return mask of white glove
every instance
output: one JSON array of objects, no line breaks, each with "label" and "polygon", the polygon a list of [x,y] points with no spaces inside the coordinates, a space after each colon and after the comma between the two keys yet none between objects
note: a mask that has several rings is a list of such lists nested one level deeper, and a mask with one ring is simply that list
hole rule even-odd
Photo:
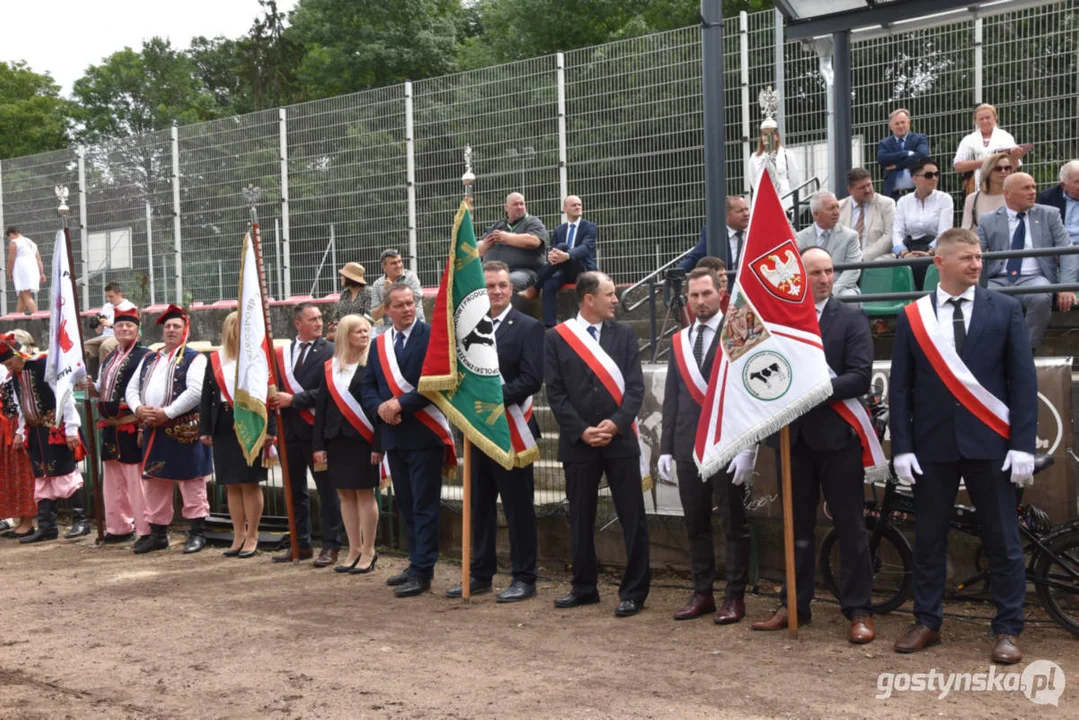
[{"label": "white glove", "polygon": [[893,463],[896,475],[902,485],[910,487],[916,483],[914,473],[922,476],[923,472],[914,453],[901,453],[895,457]]},{"label": "white glove", "polygon": [[726,471],[729,474],[734,474],[730,482],[736,486],[752,485],[753,474],[757,457],[758,446],[754,446],[741,451],[733,458]]},{"label": "white glove", "polygon": [[673,456],[669,454],[662,454],[658,460],[658,472],[661,480],[670,482],[672,478],[672,468]]},{"label": "white glove", "polygon": [[1006,471],[1011,469],[1011,482],[1018,488],[1027,487],[1033,485],[1034,478],[1035,456],[1029,453],[1015,450],[1009,450],[1001,470]]}]

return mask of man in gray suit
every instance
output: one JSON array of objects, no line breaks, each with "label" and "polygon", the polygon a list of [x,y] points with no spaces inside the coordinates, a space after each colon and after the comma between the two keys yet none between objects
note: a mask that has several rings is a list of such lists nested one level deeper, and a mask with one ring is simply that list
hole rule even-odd
[{"label": "man in gray suit", "polygon": [[865,168],[852,168],[847,175],[847,188],[849,195],[839,202],[839,225],[853,229],[859,236],[862,261],[870,261],[885,257],[892,257],[893,228],[896,214],[896,202],[889,197],[875,192],[872,177]]},{"label": "man in gray suit", "polygon": [[[810,207],[815,222],[797,234],[796,238],[800,251],[812,247],[820,247],[828,252],[836,265],[861,262],[861,251],[858,234],[854,231],[839,224],[840,207],[835,195],[829,192],[823,191],[816,194],[811,198]],[[847,295],[860,293],[858,282],[860,275],[860,270],[844,270],[836,276],[833,295]]]},{"label": "man in gray suit", "polygon": [[[977,231],[982,251],[996,251],[1071,246],[1057,209],[1036,203],[1037,188],[1033,177],[1025,173],[1013,173],[1004,182],[1005,205],[980,219]],[[1079,256],[1064,255],[1056,257],[1048,256],[989,261],[985,270],[990,288],[1075,283],[1079,280]],[[1044,337],[1052,310],[1053,297],[1051,293],[1016,295],[1023,305],[1032,348],[1036,350]],[[1077,301],[1075,292],[1056,293],[1057,306],[1062,311],[1069,311]]]}]

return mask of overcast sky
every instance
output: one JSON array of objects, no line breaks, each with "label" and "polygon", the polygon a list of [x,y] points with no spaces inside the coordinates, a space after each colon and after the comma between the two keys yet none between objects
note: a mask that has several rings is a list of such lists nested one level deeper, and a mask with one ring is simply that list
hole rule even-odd
[{"label": "overcast sky", "polygon": [[[48,73],[61,85],[63,95],[69,96],[73,82],[83,74],[87,66],[97,64],[105,57],[124,48],[140,49],[143,41],[155,36],[169,38],[176,49],[186,49],[192,37],[223,35],[232,38],[245,34],[261,11],[257,0],[183,0],[177,4],[144,0],[0,0],[0,21],[5,31],[0,44],[0,61],[26,61],[34,72]],[[296,5],[296,0],[278,0],[279,11],[288,11]]]}]

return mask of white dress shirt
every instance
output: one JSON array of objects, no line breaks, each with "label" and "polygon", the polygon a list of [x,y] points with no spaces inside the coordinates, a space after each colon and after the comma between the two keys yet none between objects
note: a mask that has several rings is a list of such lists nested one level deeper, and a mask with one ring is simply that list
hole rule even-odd
[{"label": "white dress shirt", "polygon": [[[1042,275],[1041,269],[1036,257],[1023,257],[1020,275],[1021,277]],[[1006,212],[1008,217],[1008,236],[1006,248],[1011,250],[1011,241],[1019,224],[1018,213],[1005,205]],[[1024,215],[1023,223],[1025,227],[1024,236],[1024,249],[1033,249],[1029,214]]]},{"label": "white dress shirt", "polygon": [[691,330],[689,339],[691,348],[694,347],[699,333],[704,332],[704,336],[702,358],[707,356],[708,352],[716,337],[722,317],[721,313],[717,312],[716,314],[706,321],[697,320],[694,324]]},{"label": "white dress shirt", "polygon": [[822,315],[824,307],[825,307],[830,297],[823,300],[815,302],[816,311],[818,322]]},{"label": "white dress shirt", "polygon": [[951,347],[955,349],[954,334],[952,329],[954,314],[954,306],[947,301],[955,297],[961,297],[964,301],[961,305],[964,321],[964,330],[969,331],[973,310],[975,294],[975,286],[970,287],[958,296],[953,296],[946,292],[939,284],[936,290],[936,311],[938,323],[944,330],[943,335]]},{"label": "white dress shirt", "polygon": [[125,392],[125,399],[132,412],[145,405],[152,407],[162,407],[169,418],[174,419],[190,412],[198,407],[201,399],[202,387],[206,369],[207,358],[201,352],[191,361],[186,373],[186,389],[170,404],[166,405],[166,392],[170,375],[174,367],[163,358],[153,366],[153,370],[148,378],[145,393],[142,392],[141,383],[143,368],[147,363],[153,364],[160,354],[151,352],[146,354],[140,362]]},{"label": "white dress shirt", "polygon": [[[954,223],[954,202],[951,195],[935,189],[924,201],[917,198],[916,193],[910,193],[900,198],[897,202],[895,222],[893,232],[893,252],[898,254],[907,250],[904,240],[908,235],[915,240],[930,235],[937,237],[945,231],[952,228]],[[930,244],[929,248],[935,248],[935,238]]]},{"label": "white dress shirt", "polygon": [[505,320],[506,317],[512,309],[512,305],[507,305],[505,309],[498,315],[492,318],[493,324],[494,329],[497,330]]},{"label": "white dress shirt", "polygon": [[599,343],[602,331],[602,323],[594,324],[594,325],[585,320],[580,313],[576,317],[577,321],[585,327],[586,333],[588,327],[595,327],[595,340]]}]

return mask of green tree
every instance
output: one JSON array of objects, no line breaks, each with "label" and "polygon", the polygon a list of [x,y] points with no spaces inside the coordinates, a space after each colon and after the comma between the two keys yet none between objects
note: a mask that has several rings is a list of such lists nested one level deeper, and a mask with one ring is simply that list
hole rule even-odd
[{"label": "green tree", "polygon": [[454,71],[462,12],[460,0],[396,0],[390,4],[383,0],[302,0],[291,16],[292,24],[286,34],[305,49],[305,54],[296,74],[311,98],[327,97],[400,82],[407,79],[419,79],[445,74]]},{"label": "green tree", "polygon": [[67,101],[59,97],[59,87],[49,75],[35,73],[23,62],[8,63],[0,61],[0,159],[15,157],[59,149],[67,145],[71,108]]}]

